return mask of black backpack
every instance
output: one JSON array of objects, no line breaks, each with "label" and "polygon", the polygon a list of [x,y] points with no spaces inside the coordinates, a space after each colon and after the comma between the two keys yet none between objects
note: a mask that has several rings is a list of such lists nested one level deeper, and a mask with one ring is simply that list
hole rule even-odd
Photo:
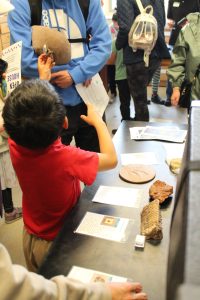
[{"label": "black backpack", "polygon": [[[42,8],[42,0],[28,0],[29,2],[31,13],[31,26],[35,25],[39,25],[41,24]],[[79,4],[80,7],[86,23],[87,20],[87,16],[88,18],[90,0],[78,0]],[[69,42],[72,43],[78,43],[83,42],[88,43],[89,33],[90,32],[87,32],[87,36],[86,38],[74,39],[69,39]]]}]

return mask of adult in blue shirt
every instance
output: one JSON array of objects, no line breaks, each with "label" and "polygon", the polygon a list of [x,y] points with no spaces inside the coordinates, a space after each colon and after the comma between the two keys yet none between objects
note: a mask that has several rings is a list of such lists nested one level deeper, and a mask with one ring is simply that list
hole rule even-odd
[{"label": "adult in blue shirt", "polygon": [[[86,42],[71,43],[71,61],[67,64],[53,67],[51,81],[55,86],[57,91],[63,100],[66,109],[69,122],[69,128],[63,132],[62,140],[64,144],[69,144],[74,136],[77,147],[87,150],[99,152],[99,145],[97,135],[95,129],[80,119],[80,115],[86,113],[86,106],[75,88],[75,84],[82,83],[88,85],[92,76],[96,74],[103,66],[110,55],[111,49],[111,36],[102,10],[100,0],[95,0],[89,1],[89,6],[87,20],[85,20],[79,4],[78,0],[42,0],[41,25],[63,30],[66,34],[67,38],[74,39],[86,37],[88,31],[92,37],[88,46]],[[28,0],[11,0],[11,3],[15,6],[15,10],[9,14],[8,22],[10,29],[12,43],[22,40],[23,44],[22,55],[22,75],[26,78],[33,78],[38,77],[37,62],[37,57],[31,45],[32,41],[31,38],[32,34],[31,27],[31,12]]]}]

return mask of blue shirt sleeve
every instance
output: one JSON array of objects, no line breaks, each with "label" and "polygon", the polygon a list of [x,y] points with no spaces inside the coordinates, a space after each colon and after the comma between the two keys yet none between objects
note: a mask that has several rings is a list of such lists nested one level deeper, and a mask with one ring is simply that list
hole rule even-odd
[{"label": "blue shirt sleeve", "polygon": [[[99,0],[90,1],[89,12],[86,25],[87,29],[91,34],[92,37],[90,43],[88,52],[85,52],[85,57],[78,59],[78,63],[60,66],[56,66],[52,71],[68,70],[75,83],[81,83],[95,75],[103,66],[106,62],[111,52],[111,37],[107,23],[101,7]],[[38,77],[37,61],[37,57],[31,45],[32,43],[31,18],[28,0],[10,0],[16,9],[9,14],[8,20],[11,36],[11,43],[22,41],[23,45],[22,52],[22,75],[25,77]]]},{"label": "blue shirt sleeve", "polygon": [[20,0],[12,0],[11,2],[16,9],[9,13],[8,18],[8,24],[10,29],[11,43],[12,44],[19,41],[22,41],[22,61],[21,65],[22,71],[22,75],[26,77],[38,77],[37,60],[37,56],[34,51],[31,45],[32,44],[31,39],[32,41],[32,33],[30,24],[31,20],[30,13],[30,9],[28,1]]}]

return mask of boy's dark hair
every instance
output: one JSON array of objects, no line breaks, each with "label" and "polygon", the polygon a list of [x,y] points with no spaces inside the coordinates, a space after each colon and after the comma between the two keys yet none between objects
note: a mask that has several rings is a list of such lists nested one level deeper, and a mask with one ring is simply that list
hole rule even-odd
[{"label": "boy's dark hair", "polygon": [[27,80],[22,82],[7,98],[3,111],[4,128],[8,134],[17,144],[30,149],[39,149],[48,147],[51,144],[57,139],[61,132],[66,113],[65,108],[54,88],[46,81],[37,79],[35,80]]}]

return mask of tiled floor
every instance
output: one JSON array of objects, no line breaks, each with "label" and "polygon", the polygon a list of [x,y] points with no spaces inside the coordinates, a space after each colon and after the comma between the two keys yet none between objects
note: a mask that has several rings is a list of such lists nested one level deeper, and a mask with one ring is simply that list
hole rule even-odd
[{"label": "tiled floor", "polygon": [[[22,249],[22,236],[23,224],[22,220],[19,220],[14,223],[10,224],[5,224],[4,219],[0,219],[0,242],[6,246],[11,256],[13,263],[17,263],[23,265],[25,265]],[[162,105],[154,104],[152,103],[149,107],[151,121],[162,122],[170,122],[187,123],[187,115],[185,110],[183,109],[171,107],[166,107]],[[121,119],[119,108],[119,101],[118,96],[113,103],[108,105],[106,112],[106,118],[108,127],[110,133],[120,125]],[[16,187],[13,191],[13,198],[15,205],[21,205],[21,192],[19,187]],[[160,88],[159,93],[162,98],[165,99],[165,88]],[[133,102],[132,104],[131,110],[132,112],[132,116],[134,116]],[[148,89],[149,97],[151,94],[151,88]]]}]

